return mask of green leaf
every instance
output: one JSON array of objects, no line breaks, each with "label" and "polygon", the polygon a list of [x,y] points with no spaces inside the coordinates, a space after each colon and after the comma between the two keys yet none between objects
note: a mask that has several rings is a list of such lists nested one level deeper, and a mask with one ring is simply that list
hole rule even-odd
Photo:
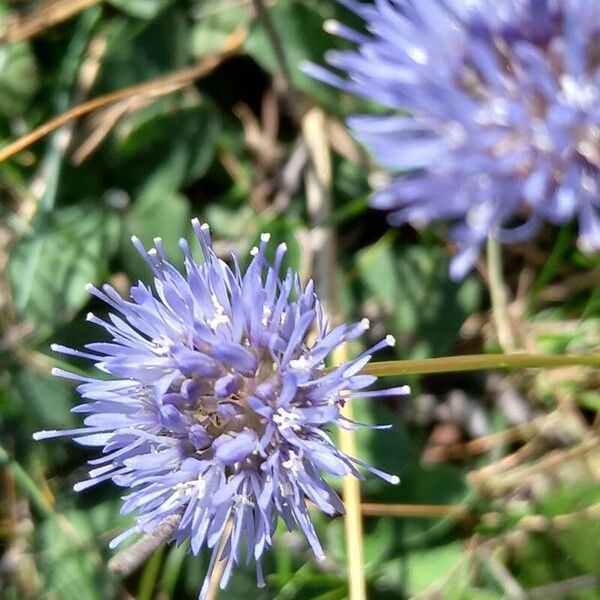
[{"label": "green leaf", "polygon": [[[578,565],[582,573],[595,571],[598,567],[598,558],[600,554],[600,521],[591,514],[587,517],[584,511],[580,516],[571,520],[570,526],[555,530],[552,536],[555,542],[562,548],[565,555],[574,565]],[[544,499],[540,511],[544,516],[553,517],[583,511],[588,507],[600,503],[600,486],[596,483],[575,483],[560,487]],[[588,461],[599,463],[597,456],[590,455]]]},{"label": "green leaf", "polygon": [[25,368],[16,369],[11,379],[11,386],[10,390],[11,396],[20,402],[22,414],[21,421],[27,421],[30,429],[55,429],[72,427],[76,421],[73,415],[70,411],[73,405],[73,386],[64,380],[48,375],[44,375]]},{"label": "green leaf", "polygon": [[47,519],[40,526],[36,527],[34,543],[41,552],[32,555],[36,557],[37,566],[44,579],[44,597],[66,600],[100,600],[116,597],[115,581],[110,577],[105,568],[107,544],[103,540],[111,538],[105,534],[117,530],[124,520],[118,516],[118,502],[109,501],[90,508],[78,510],[70,510],[56,519]]},{"label": "green leaf", "polygon": [[21,42],[12,44],[5,44],[0,47],[0,115],[7,117],[21,116],[26,109],[31,99],[39,87],[39,80],[36,60],[28,42]]},{"label": "green leaf", "polygon": [[109,3],[120,10],[134,17],[142,19],[152,19],[162,10],[170,4],[173,0],[108,0]]},{"label": "green leaf", "polygon": [[[481,289],[476,279],[471,277],[461,282],[453,282],[448,275],[448,258],[441,248],[429,248],[415,245],[402,247],[399,252],[395,252],[391,243],[393,234],[388,234],[371,246],[360,251],[357,260],[360,277],[368,292],[379,301],[387,312],[393,315],[394,332],[408,339],[413,345],[408,352],[409,357],[426,357],[446,354],[452,347],[466,317],[476,311],[480,303]],[[397,350],[406,352],[401,342]]]},{"label": "green leaf", "polygon": [[582,392],[578,394],[576,399],[578,404],[587,409],[594,411],[600,411],[600,392],[595,391],[593,392]]},{"label": "green leaf", "polygon": [[[464,548],[460,542],[452,542],[448,544],[416,552],[412,552],[407,556],[406,567],[407,580],[406,585],[407,591],[411,596],[424,591],[432,585],[441,584],[447,592],[448,582],[454,574],[458,574],[457,568],[464,553]],[[444,597],[450,599],[450,594]]]},{"label": "green leaf", "polygon": [[181,546],[174,545],[169,548],[159,585],[161,594],[168,598],[174,597],[174,592],[181,575],[182,568],[185,560],[189,552],[189,542]]},{"label": "green leaf", "polygon": [[[600,502],[600,487],[594,481],[584,482],[573,479],[550,492],[541,502],[536,512],[548,518],[561,517],[562,521],[557,528],[549,524],[547,530],[529,534],[525,541],[511,557],[510,569],[524,587],[535,587],[591,573],[598,573],[598,556],[600,556],[600,523],[592,512],[586,514],[585,509]],[[592,599],[598,597],[595,591],[573,593],[573,600]],[[588,468],[582,464],[580,468],[584,474]],[[595,457],[591,455],[588,460],[594,461]],[[570,472],[576,472],[578,468],[572,468]]]},{"label": "green leaf", "polygon": [[[379,401],[370,399],[366,400],[356,399],[353,403],[354,419],[359,422],[374,425],[392,425],[391,429],[378,430],[370,428],[362,428],[357,431],[356,436],[360,459],[371,465],[402,478],[407,465],[407,458],[410,452],[408,432],[403,421],[398,418],[385,406]],[[390,487],[388,483],[374,476],[368,476],[362,487],[369,491],[373,490],[400,491],[394,486]]]},{"label": "green leaf", "polygon": [[[278,2],[268,9],[275,30],[283,43],[287,63],[291,76],[293,85],[338,112],[340,95],[338,91],[322,84],[304,74],[301,69],[303,62],[308,61],[323,63],[324,54],[337,44],[335,38],[324,32],[321,15],[312,7],[294,0]],[[267,71],[274,73],[280,70],[271,41],[260,22],[256,19],[245,45],[246,51]]]},{"label": "green leaf", "polygon": [[194,56],[199,57],[221,50],[227,37],[232,34],[235,30],[248,24],[253,15],[250,3],[242,4],[237,0],[204,0],[196,12],[197,21],[192,30],[191,37],[191,51]]},{"label": "green leaf", "polygon": [[118,142],[112,157],[113,175],[120,185],[130,189],[134,195],[163,194],[173,193],[185,185],[199,178],[207,171],[214,157],[216,139],[220,128],[220,120],[216,108],[205,100],[181,107],[173,108],[157,114],[153,112],[149,118],[135,121],[127,136]]},{"label": "green leaf", "polygon": [[131,211],[125,218],[122,242],[121,256],[129,276],[134,280],[140,279],[147,280],[150,275],[149,269],[129,240],[132,235],[138,236],[147,248],[152,246],[154,237],[161,237],[166,251],[170,258],[172,263],[179,266],[183,265],[183,259],[178,244],[179,238],[187,238],[190,234],[191,227],[190,223],[191,213],[189,203],[186,197],[176,193],[167,194],[153,193],[142,197],[135,203]]},{"label": "green leaf", "polygon": [[464,557],[464,549],[460,542],[456,541],[444,545],[413,552],[404,557],[397,558],[382,565],[380,581],[382,585],[395,589],[401,588],[408,597],[417,597],[423,600],[430,598],[437,598],[441,589],[444,594],[439,596],[445,600],[462,600],[461,593],[468,584],[468,574]]},{"label": "green leaf", "polygon": [[385,309],[392,311],[396,303],[404,301],[402,290],[397,269],[397,261],[393,251],[392,244],[396,234],[392,232],[386,234],[374,244],[358,252],[356,262],[360,278],[367,290],[371,294],[383,304]]},{"label": "green leaf", "polygon": [[[392,550],[395,539],[395,531],[389,519],[380,519],[371,530],[365,529],[363,536],[363,546],[365,566],[367,573],[377,570]],[[334,559],[343,570],[347,562],[347,545],[339,542],[344,539],[344,519],[336,519],[329,522],[326,529],[327,555]]]},{"label": "green leaf", "polygon": [[41,338],[50,333],[59,324],[69,319],[85,305],[89,297],[85,289],[86,282],[99,282],[105,271],[108,259],[114,250],[115,239],[118,234],[118,222],[114,216],[96,204],[81,204],[47,213],[40,213],[31,230],[13,248],[8,270],[16,310],[19,318],[33,321],[36,326],[36,335]]},{"label": "green leaf", "polygon": [[205,211],[206,221],[210,224],[211,230],[216,236],[220,236],[239,239],[246,234],[247,235],[250,228],[255,226],[254,212],[249,205],[234,208],[226,206],[223,204],[212,204],[207,206]]},{"label": "green leaf", "polygon": [[[260,223],[251,246],[258,246],[260,242],[260,234],[265,233],[270,233],[270,242],[266,254],[269,260],[274,260],[276,249],[281,243],[285,243],[287,247],[287,251],[281,267],[282,273],[285,273],[286,269],[291,268],[297,271],[301,268],[301,246],[298,233],[301,225],[297,214],[289,210],[287,213]],[[248,254],[241,259],[245,261],[250,259],[250,255]]]},{"label": "green leaf", "polygon": [[[188,56],[187,39],[188,32],[186,18],[182,10],[175,7],[165,11],[149,21],[138,21],[134,23],[124,16],[110,20],[105,26],[104,33],[107,39],[108,46],[94,90],[93,95],[98,95],[126,87],[133,84],[147,81],[186,66]],[[124,4],[130,5],[130,0],[124,0]]]}]

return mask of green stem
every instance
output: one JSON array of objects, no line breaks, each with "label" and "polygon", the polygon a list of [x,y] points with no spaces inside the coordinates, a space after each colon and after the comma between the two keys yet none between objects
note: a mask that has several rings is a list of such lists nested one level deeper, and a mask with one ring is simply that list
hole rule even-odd
[{"label": "green stem", "polygon": [[544,287],[550,283],[557,273],[563,259],[570,246],[573,232],[571,226],[567,225],[559,229],[558,237],[554,246],[543,266],[540,273],[534,282],[531,288],[531,292],[528,299],[529,306],[534,306],[539,293]]},{"label": "green stem", "polygon": [[26,494],[39,512],[46,517],[54,517],[55,515],[51,506],[30,476],[22,466],[11,458],[5,448],[0,445],[0,464],[11,470],[17,483]]},{"label": "green stem", "polygon": [[151,600],[155,589],[165,549],[164,545],[156,550],[146,562],[140,580],[137,596],[138,600]]},{"label": "green stem", "polygon": [[503,276],[503,269],[501,249],[499,241],[490,234],[487,241],[487,260],[489,283],[490,298],[492,307],[492,314],[501,348],[506,352],[510,352],[514,351],[515,347],[508,310],[508,305],[505,282]]},{"label": "green stem", "polygon": [[545,354],[486,354],[482,355],[468,355],[412,360],[383,361],[369,364],[360,373],[379,376],[420,375],[440,373],[457,372],[496,369],[551,368],[570,366],[583,366],[600,367],[600,354],[549,355]]}]

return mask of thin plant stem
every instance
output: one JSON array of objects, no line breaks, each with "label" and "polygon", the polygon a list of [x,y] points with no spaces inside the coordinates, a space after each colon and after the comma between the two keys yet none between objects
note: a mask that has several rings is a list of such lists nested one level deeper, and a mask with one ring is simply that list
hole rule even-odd
[{"label": "thin plant stem", "polygon": [[487,568],[491,574],[501,586],[504,592],[505,596],[508,600],[527,600],[528,595],[505,565],[496,557],[491,546],[488,544],[480,547],[476,552],[476,555]]},{"label": "thin plant stem", "polygon": [[362,373],[381,377],[411,375],[422,375],[442,373],[500,369],[549,368],[557,368],[571,366],[588,366],[600,369],[600,354],[587,354],[557,355],[516,353],[507,355],[501,354],[465,355],[413,360],[405,360],[383,361],[372,363],[363,368]]},{"label": "thin plant stem", "polygon": [[513,352],[515,349],[515,342],[512,330],[508,308],[508,302],[505,282],[503,276],[503,268],[501,248],[498,239],[491,235],[487,239],[487,260],[489,283],[490,296],[492,307],[492,314],[496,329],[499,343],[504,352]]},{"label": "thin plant stem", "polygon": [[[326,311],[332,314],[338,314],[338,299],[335,284],[336,263],[335,256],[335,234],[333,228],[325,224],[332,212],[332,166],[330,145],[327,132],[325,115],[319,108],[310,109],[302,118],[301,123],[302,132],[308,151],[310,160],[305,172],[306,203],[312,226],[310,244],[314,252],[313,275],[322,295]],[[343,478],[342,491],[345,508],[344,523],[347,555],[348,591],[348,600],[366,600],[361,503],[359,481],[354,477],[349,475]],[[357,455],[356,440],[353,432],[341,427],[339,432],[340,450],[351,457]],[[345,344],[335,348],[333,359],[336,363],[348,361],[348,350]],[[353,411],[352,402],[348,399],[340,411],[346,418],[353,419]]]},{"label": "thin plant stem", "polygon": [[5,448],[0,445],[0,465],[11,471],[18,485],[26,494],[40,514],[48,518],[53,518],[56,516],[50,504],[26,470],[16,461],[12,460]]},{"label": "thin plant stem", "polygon": [[163,560],[165,550],[165,546],[163,545],[155,551],[145,565],[140,578],[136,600],[152,600],[154,591]]},{"label": "thin plant stem", "polygon": [[217,551],[217,561],[213,569],[206,596],[206,600],[216,600],[218,595],[223,574],[228,559],[222,558],[222,554],[233,527],[233,520],[230,518],[226,526],[223,534],[219,542]]},{"label": "thin plant stem", "polygon": [[284,93],[289,93],[292,89],[292,79],[283,44],[279,36],[271,19],[268,11],[261,0],[251,0],[257,16],[261,23],[266,33],[273,48],[274,54],[283,78],[283,83],[285,87]]},{"label": "thin plant stem", "polygon": [[299,119],[301,115],[297,101],[297,95],[293,83],[292,76],[286,56],[283,42],[277,31],[268,11],[262,0],[251,0],[257,17],[265,31],[273,50],[280,73],[278,91],[282,97],[286,100],[286,105],[294,118]]},{"label": "thin plant stem", "polygon": [[[347,568],[349,584],[349,600],[366,600],[366,584],[364,570],[363,532],[359,481],[351,475],[345,477],[343,481],[342,494],[346,512],[344,516],[344,522],[346,538],[347,558],[348,556]],[[357,450],[354,432],[340,427],[339,434],[340,449],[346,454],[353,456],[357,456]],[[345,346],[340,346],[334,352],[334,359],[339,362],[347,360],[347,351]],[[353,419],[352,400],[347,400],[341,411],[342,415],[349,419]]]}]

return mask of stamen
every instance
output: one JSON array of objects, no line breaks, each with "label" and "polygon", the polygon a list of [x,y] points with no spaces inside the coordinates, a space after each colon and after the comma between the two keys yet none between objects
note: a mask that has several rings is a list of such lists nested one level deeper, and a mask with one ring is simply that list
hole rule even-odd
[{"label": "stamen", "polygon": [[280,430],[291,429],[297,431],[301,429],[301,426],[296,422],[300,420],[300,415],[294,412],[287,410],[283,408],[279,408],[276,413],[273,417],[273,422],[278,426]]}]

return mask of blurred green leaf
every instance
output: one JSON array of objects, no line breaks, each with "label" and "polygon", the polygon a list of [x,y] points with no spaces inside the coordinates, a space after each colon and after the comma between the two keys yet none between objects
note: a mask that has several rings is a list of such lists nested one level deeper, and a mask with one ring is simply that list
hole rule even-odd
[{"label": "blurred green leaf", "polygon": [[499,593],[494,592],[490,590],[478,588],[470,587],[458,596],[455,600],[504,600],[505,596]]},{"label": "blurred green leaf", "polygon": [[[273,260],[278,246],[282,243],[286,244],[287,250],[282,265],[281,270],[284,274],[287,268],[292,268],[295,270],[299,270],[301,263],[301,256],[299,234],[300,222],[298,216],[291,211],[267,220],[254,222],[253,230],[247,228],[245,233],[249,234],[248,239],[249,243],[249,247],[258,246],[260,243],[260,237],[262,233],[269,233],[270,239],[266,254],[269,260]],[[246,264],[250,260],[251,256],[246,253],[241,256],[242,265]]]},{"label": "blurred green leaf", "polygon": [[[360,251],[357,256],[357,264],[360,276],[369,293],[379,301],[394,318],[394,331],[401,335],[410,335],[413,340],[413,347],[409,352],[410,357],[425,357],[442,355],[450,351],[467,316],[476,311],[480,303],[481,289],[475,277],[470,277],[461,282],[454,282],[449,277],[447,256],[440,247],[429,248],[415,245],[403,247],[396,253],[391,244],[391,236],[387,235],[371,246]],[[398,344],[400,351],[404,344]]]},{"label": "blurred green leaf", "polygon": [[[365,528],[363,534],[363,549],[366,573],[377,570],[389,555],[393,548],[395,540],[395,530],[390,525],[390,519],[380,519],[372,529]],[[342,518],[333,520],[327,525],[326,554],[336,561],[343,570],[347,560],[347,548],[344,542],[344,522]]]},{"label": "blurred green leaf", "polygon": [[253,15],[250,2],[243,4],[236,0],[203,0],[195,14],[197,20],[192,30],[190,48],[194,56],[203,56],[221,50],[227,37],[237,29],[248,24]]},{"label": "blurred green leaf", "polygon": [[142,572],[138,588],[137,599],[135,600],[152,600],[154,589],[156,588],[158,577],[161,567],[163,556],[165,552],[165,546],[162,546],[157,549],[145,563]]},{"label": "blurred green leaf", "polygon": [[[355,399],[353,403],[354,419],[362,423],[373,425],[393,425],[390,429],[379,430],[370,428],[361,428],[356,434],[360,458],[367,463],[392,474],[402,476],[407,465],[410,452],[410,442],[405,423],[395,415],[377,399]],[[389,484],[374,476],[367,476],[367,480],[363,484],[363,488],[370,491],[385,489],[389,490]]]},{"label": "blurred green leaf", "polygon": [[[510,569],[525,588],[534,587],[552,583],[587,573],[598,573],[598,558],[600,554],[600,521],[592,514],[586,515],[585,509],[600,502],[600,487],[594,482],[584,483],[571,482],[551,491],[547,497],[543,499],[537,510],[541,515],[551,518],[558,517],[562,518],[560,527],[548,526],[547,530],[529,534],[510,558]],[[575,600],[594,600],[597,596],[597,589],[588,591],[574,592],[569,598]]]},{"label": "blurred green leaf", "polygon": [[[324,85],[305,75],[301,69],[303,62],[308,61],[322,63],[325,52],[336,45],[335,38],[324,31],[322,17],[313,7],[295,0],[280,0],[268,9],[275,30],[283,44],[287,63],[294,86],[335,110],[339,110],[339,91]],[[245,45],[246,51],[267,71],[274,73],[280,70],[270,39],[259,21],[255,20]]]},{"label": "blurred green leaf", "polygon": [[[571,519],[570,525],[550,532],[553,539],[563,550],[565,556],[575,565],[581,569],[581,573],[597,571],[600,566],[598,560],[600,556],[600,520],[592,514],[588,516],[583,511],[590,506],[600,504],[600,487],[595,482],[565,485],[554,491],[544,499],[540,508],[541,514],[550,517],[579,512],[578,516]],[[599,465],[598,457],[591,455],[588,460]]]},{"label": "blurred green leaf", "polygon": [[596,391],[597,392],[582,392],[577,395],[577,403],[586,408],[590,410],[596,411],[600,411],[600,392]]},{"label": "blurred green leaf", "polygon": [[210,166],[214,156],[216,139],[220,128],[220,120],[216,108],[207,101],[203,101],[153,114],[147,119],[134,121],[128,135],[116,144],[112,158],[113,177],[123,186],[128,187],[134,195],[143,196],[150,194],[169,194],[178,190],[184,185],[202,176]]},{"label": "blurred green leaf", "polygon": [[14,370],[11,380],[11,397],[19,402],[22,414],[20,429],[31,430],[35,428],[44,429],[58,429],[73,426],[76,420],[70,411],[73,405],[73,388],[72,384],[62,379],[38,373],[24,367]]},{"label": "blurred green leaf", "polygon": [[128,274],[134,281],[138,279],[147,280],[150,276],[150,270],[130,241],[130,237],[135,234],[144,244],[148,248],[152,246],[154,237],[161,237],[166,251],[173,264],[182,266],[183,260],[178,244],[180,238],[187,238],[190,234],[191,227],[190,222],[191,215],[189,202],[185,196],[177,193],[164,194],[157,192],[141,197],[135,204],[124,220],[124,234],[122,240],[121,255]]},{"label": "blurred green leaf", "polygon": [[107,1],[115,7],[132,16],[143,19],[153,19],[159,12],[172,3],[173,0],[109,0]]},{"label": "blurred green leaf", "polygon": [[21,319],[32,320],[37,326],[36,337],[41,338],[46,336],[59,324],[71,317],[83,307],[90,297],[85,290],[86,283],[99,281],[104,274],[108,259],[114,250],[119,225],[115,216],[96,204],[83,204],[59,209],[49,213],[40,213],[34,221],[32,228],[14,247],[8,269],[16,311]]},{"label": "blurred green leaf", "polygon": [[90,508],[69,511],[55,519],[46,519],[36,530],[35,544],[41,553],[37,556],[37,563],[44,579],[43,583],[44,597],[66,600],[103,600],[116,597],[116,588],[114,579],[107,571],[105,565],[107,544],[98,540],[105,538],[107,531],[111,531],[123,521],[118,514],[118,502],[108,501]]},{"label": "blurred green leaf", "polygon": [[22,116],[39,85],[39,79],[36,59],[27,41],[18,43],[0,45],[0,115],[6,117]]},{"label": "blurred green leaf", "polygon": [[[104,32],[108,46],[94,89],[94,95],[98,95],[126,87],[133,84],[150,80],[173,71],[186,65],[188,56],[187,41],[188,30],[185,14],[181,8],[174,7],[160,13],[153,20],[132,22],[129,18],[123,16],[109,21],[105,24]],[[123,3],[130,4],[130,0]]]},{"label": "blurred green leaf", "polygon": [[254,220],[255,214],[251,207],[247,205],[242,206],[234,209],[220,204],[213,204],[206,207],[206,219],[215,235],[230,238],[241,238],[244,234],[248,234],[250,228],[256,224]]},{"label": "blurred green leaf", "polygon": [[446,600],[453,600],[462,590],[466,583],[464,573],[460,572],[460,563],[463,558],[463,545],[459,542],[452,542],[448,544],[421,551],[416,551],[409,554],[406,563],[406,571],[407,575],[406,590],[411,596],[423,592],[432,586],[443,589]]},{"label": "blurred green leaf", "polygon": [[457,541],[448,544],[410,553],[406,556],[389,561],[383,565],[381,579],[388,586],[395,588],[401,587],[409,597],[418,597],[423,599],[440,597],[446,600],[462,600],[461,593],[469,583],[464,561],[464,550],[461,543]]},{"label": "blurred green leaf", "polygon": [[181,572],[186,556],[189,551],[189,543],[182,546],[173,545],[169,548],[160,582],[160,593],[165,595],[167,598],[171,597],[175,597],[174,594],[178,581],[181,577]]}]

